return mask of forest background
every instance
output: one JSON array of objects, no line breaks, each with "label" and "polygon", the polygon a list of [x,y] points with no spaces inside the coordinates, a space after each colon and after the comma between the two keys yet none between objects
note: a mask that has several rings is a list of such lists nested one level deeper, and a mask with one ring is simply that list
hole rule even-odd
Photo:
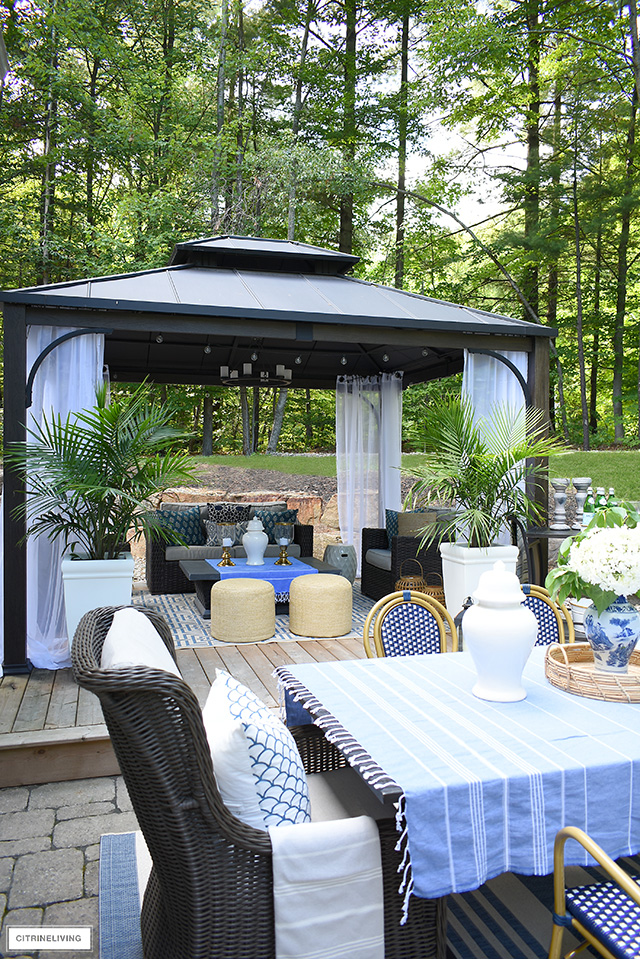
[{"label": "forest background", "polygon": [[[152,0],[0,0],[0,18],[10,67],[0,86],[0,289],[159,267],[166,264],[175,243],[202,235],[239,234],[295,239],[359,255],[358,277],[558,327],[551,360],[551,407],[554,429],[569,443],[584,447],[640,445],[638,255],[640,49],[636,0],[457,0]],[[321,450],[335,446],[333,392],[259,390],[253,397],[234,388],[165,388],[194,434],[194,451]],[[404,447],[417,447],[427,407],[458,382],[412,387],[404,393]]]}]

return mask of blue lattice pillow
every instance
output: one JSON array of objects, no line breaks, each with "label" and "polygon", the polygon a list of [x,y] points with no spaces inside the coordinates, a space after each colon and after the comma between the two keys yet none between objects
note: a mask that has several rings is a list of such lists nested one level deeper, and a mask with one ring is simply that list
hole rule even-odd
[{"label": "blue lattice pillow", "polygon": [[227,698],[228,706],[232,718],[240,722],[245,734],[258,801],[266,826],[273,826],[310,821],[310,801],[305,771],[295,742],[290,732],[276,716],[272,715],[263,703],[248,689],[232,677],[218,669],[215,685],[219,696],[221,685]]},{"label": "blue lattice pillow", "polygon": [[297,523],[298,509],[290,509],[278,511],[255,509],[254,516],[262,521],[264,529],[267,534],[271,544],[276,543],[275,528],[276,524],[293,524]]},{"label": "blue lattice pillow", "polygon": [[242,538],[248,527],[248,521],[234,524],[220,524],[207,520],[205,524],[207,532],[206,546],[223,546],[223,540],[230,537],[233,546],[238,545],[242,545]]},{"label": "blue lattice pillow", "polygon": [[234,524],[250,520],[251,504],[225,503],[207,503],[208,520],[220,524]]},{"label": "blue lattice pillow", "polygon": [[203,545],[205,541],[200,515],[200,506],[196,506],[177,509],[168,509],[156,511],[161,526],[174,531],[185,545]]}]

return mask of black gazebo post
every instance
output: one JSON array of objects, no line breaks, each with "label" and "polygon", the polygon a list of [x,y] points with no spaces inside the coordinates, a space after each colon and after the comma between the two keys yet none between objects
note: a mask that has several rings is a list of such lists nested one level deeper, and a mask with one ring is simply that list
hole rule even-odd
[{"label": "black gazebo post", "polygon": [[[4,548],[3,571],[4,601],[4,674],[28,673],[32,668],[27,656],[27,576],[25,535],[26,523],[24,517],[16,518],[13,514],[14,509],[26,501],[22,476],[5,459],[3,482],[4,518]],[[4,310],[4,421],[3,446],[5,450],[10,443],[24,440],[26,436],[26,308],[19,304],[6,304]]]}]

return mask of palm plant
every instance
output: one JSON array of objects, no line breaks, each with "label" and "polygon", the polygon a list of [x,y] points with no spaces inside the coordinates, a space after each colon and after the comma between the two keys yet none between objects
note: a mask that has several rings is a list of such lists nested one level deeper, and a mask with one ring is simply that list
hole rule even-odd
[{"label": "palm plant", "polygon": [[171,409],[149,404],[147,388],[143,385],[130,395],[108,401],[106,388],[98,389],[95,407],[62,417],[53,413],[28,432],[27,441],[13,445],[5,457],[25,473],[26,502],[15,511],[27,519],[27,536],[47,536],[49,540],[61,539],[66,550],[83,552],[91,559],[113,559],[121,552],[129,534],[157,532],[163,539],[176,541],[175,533],[158,525],[152,498],[177,482],[193,478],[194,468],[187,453],[171,451],[187,435],[169,425]]},{"label": "palm plant", "polygon": [[423,439],[425,458],[421,464],[404,471],[417,479],[409,495],[414,506],[424,506],[443,501],[451,504],[448,518],[442,523],[425,526],[422,543],[437,539],[464,539],[470,547],[487,547],[492,545],[514,517],[528,525],[541,520],[542,510],[526,490],[535,480],[535,459],[545,458],[563,449],[554,439],[547,436],[544,414],[536,409],[523,410],[500,405],[493,409],[490,418],[476,418],[469,397],[451,396],[430,414]]}]

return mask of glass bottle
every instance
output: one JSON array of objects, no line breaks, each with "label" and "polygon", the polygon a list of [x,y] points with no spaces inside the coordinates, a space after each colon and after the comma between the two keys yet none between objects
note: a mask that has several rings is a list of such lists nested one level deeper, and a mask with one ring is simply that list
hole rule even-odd
[{"label": "glass bottle", "polygon": [[615,492],[614,488],[609,488],[609,491],[607,501],[607,507],[613,507],[618,505],[617,500],[615,496]]},{"label": "glass bottle", "polygon": [[583,510],[582,527],[586,528],[592,520],[595,513],[595,500],[592,486],[589,487],[587,493],[587,497],[584,504]]},{"label": "glass bottle", "polygon": [[596,510],[606,508],[607,504],[607,499],[604,487],[597,488],[596,505]]}]

